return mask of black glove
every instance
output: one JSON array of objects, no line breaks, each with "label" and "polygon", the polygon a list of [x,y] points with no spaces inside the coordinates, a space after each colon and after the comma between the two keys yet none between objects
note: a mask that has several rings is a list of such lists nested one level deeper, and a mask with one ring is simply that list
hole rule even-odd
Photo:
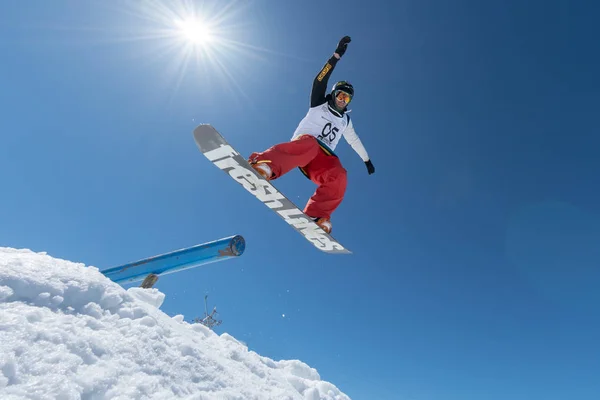
[{"label": "black glove", "polygon": [[348,36],[344,36],[339,42],[337,47],[335,51],[340,57],[341,58],[344,54],[347,48],[347,44],[351,42],[351,38]]},{"label": "black glove", "polygon": [[369,160],[365,162],[366,168],[367,166],[368,174],[370,175],[374,173],[375,171],[375,169],[371,161]]}]

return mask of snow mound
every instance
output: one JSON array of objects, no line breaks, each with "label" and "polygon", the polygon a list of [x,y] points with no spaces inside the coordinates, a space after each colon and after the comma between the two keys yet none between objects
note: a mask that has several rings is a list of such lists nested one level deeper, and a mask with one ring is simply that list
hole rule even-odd
[{"label": "snow mound", "polygon": [[44,253],[0,247],[0,384],[0,399],[171,399],[175,398],[244,400],[259,399],[345,400],[349,398],[334,385],[321,380],[317,371],[299,360],[275,361],[257,354],[228,334],[218,335],[203,325],[186,323],[181,315],[170,317],[158,309],[166,296],[156,289],[131,288],[127,291],[104,276],[97,268],[54,258]]}]

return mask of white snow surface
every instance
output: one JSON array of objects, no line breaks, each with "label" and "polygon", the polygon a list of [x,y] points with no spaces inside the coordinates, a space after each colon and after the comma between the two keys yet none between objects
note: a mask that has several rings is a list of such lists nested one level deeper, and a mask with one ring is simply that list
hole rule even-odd
[{"label": "white snow surface", "polygon": [[25,250],[0,247],[0,399],[176,399],[218,399],[237,400],[260,399],[345,400],[349,398],[334,385],[321,379],[317,371],[299,360],[275,361],[259,355],[227,333],[219,335],[201,324],[185,322],[183,316],[170,317],[159,309],[165,297],[158,289],[124,288],[108,279],[96,268]]}]

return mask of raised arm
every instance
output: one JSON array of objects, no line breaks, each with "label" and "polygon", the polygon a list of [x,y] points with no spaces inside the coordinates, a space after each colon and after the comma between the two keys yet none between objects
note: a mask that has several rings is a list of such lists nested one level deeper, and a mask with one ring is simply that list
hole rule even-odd
[{"label": "raised arm", "polygon": [[319,72],[313,82],[311,96],[310,107],[314,107],[322,104],[326,102],[326,97],[328,81],[338,60],[342,57],[346,50],[348,44],[351,40],[350,36],[345,36],[340,40],[334,53]]}]

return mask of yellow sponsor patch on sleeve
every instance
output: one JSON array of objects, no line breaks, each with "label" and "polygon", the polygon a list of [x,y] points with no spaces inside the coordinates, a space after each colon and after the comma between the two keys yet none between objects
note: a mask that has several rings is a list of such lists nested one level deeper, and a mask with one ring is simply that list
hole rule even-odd
[{"label": "yellow sponsor patch on sleeve", "polygon": [[318,81],[322,81],[322,80],[326,74],[330,71],[331,67],[332,66],[328,63],[323,67],[322,71],[319,74],[317,78]]}]

